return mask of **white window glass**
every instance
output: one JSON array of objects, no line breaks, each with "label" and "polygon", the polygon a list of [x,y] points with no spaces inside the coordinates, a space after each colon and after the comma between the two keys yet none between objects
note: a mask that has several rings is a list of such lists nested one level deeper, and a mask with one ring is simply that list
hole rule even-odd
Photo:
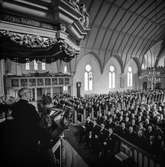
[{"label": "white window glass", "polygon": [[90,65],[86,65],[85,67],[84,82],[84,87],[85,91],[91,91],[93,88],[93,74],[91,70],[92,70],[91,66]]},{"label": "white window glass", "polygon": [[93,79],[92,72],[89,72],[88,76],[89,80],[89,90],[92,90],[93,88],[92,89],[93,85]]},{"label": "white window glass", "polygon": [[46,70],[46,63],[44,62],[42,62],[42,70]]},{"label": "white window glass", "polygon": [[38,70],[38,62],[37,64],[36,60],[34,60],[34,70]]},{"label": "white window glass", "polygon": [[68,91],[68,87],[67,86],[63,86],[63,90],[64,92]]},{"label": "white window glass", "polygon": [[109,77],[109,87],[110,89],[114,89],[115,87],[115,70],[114,66],[110,66]]},{"label": "white window glass", "polygon": [[65,64],[64,69],[64,73],[67,73],[67,66]]},{"label": "white window glass", "polygon": [[86,65],[85,69],[87,72],[91,71],[91,67],[88,63],[88,65]]},{"label": "white window glass", "polygon": [[28,62],[26,62],[25,67],[26,70],[30,70],[30,63]]},{"label": "white window glass", "polygon": [[112,75],[112,87],[114,90],[115,86],[115,72],[113,72]]},{"label": "white window glass", "polygon": [[127,85],[128,87],[132,87],[133,80],[132,77],[132,69],[129,65],[127,75]]}]

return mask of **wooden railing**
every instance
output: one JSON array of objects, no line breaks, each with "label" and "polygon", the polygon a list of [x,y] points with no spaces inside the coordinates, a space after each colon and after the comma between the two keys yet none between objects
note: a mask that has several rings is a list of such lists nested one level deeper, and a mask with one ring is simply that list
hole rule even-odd
[{"label": "wooden railing", "polygon": [[131,157],[136,164],[137,167],[160,167],[160,160],[153,155],[143,149],[132,143],[126,140],[122,137],[117,134],[113,134],[119,139],[120,139],[121,143],[120,144],[120,150],[126,154],[129,156],[127,157]]}]

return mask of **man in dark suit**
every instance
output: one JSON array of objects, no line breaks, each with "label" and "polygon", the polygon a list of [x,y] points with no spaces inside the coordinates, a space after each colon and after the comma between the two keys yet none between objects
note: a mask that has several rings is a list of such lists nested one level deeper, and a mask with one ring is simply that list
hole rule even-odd
[{"label": "man in dark suit", "polygon": [[99,134],[100,128],[97,124],[96,120],[94,120],[91,132],[91,144],[94,152],[97,153],[98,153],[99,149],[98,145],[99,146],[98,144],[99,142],[98,136],[99,138]]},{"label": "man in dark suit", "polygon": [[13,103],[12,112],[13,110],[12,115],[14,119],[13,126],[13,138],[12,140],[13,146],[11,149],[11,153],[13,156],[13,161],[14,165],[19,166],[31,166],[38,165],[39,161],[38,143],[40,143],[41,136],[42,131],[42,129],[40,126],[40,118],[34,106],[28,102],[30,98],[30,93],[29,89],[25,88],[23,88],[18,91],[18,95],[20,99],[19,101],[14,104]]},{"label": "man in dark suit", "polygon": [[99,144],[98,142],[99,150],[99,158],[103,158],[104,157],[105,147],[104,143],[107,135],[107,133],[105,129],[105,125],[103,124],[101,124],[101,128],[98,134],[98,138]]}]

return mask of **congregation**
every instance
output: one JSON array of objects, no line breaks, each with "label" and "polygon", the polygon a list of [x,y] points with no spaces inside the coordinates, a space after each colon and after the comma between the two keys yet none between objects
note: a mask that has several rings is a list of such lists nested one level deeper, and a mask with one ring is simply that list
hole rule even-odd
[{"label": "congregation", "polygon": [[[128,90],[130,91],[119,92],[115,92],[107,94],[89,96],[77,98],[66,94],[57,95],[52,99],[47,96],[43,96],[42,104],[45,107],[39,105],[41,101],[38,104],[38,115],[42,121],[45,125],[45,128],[49,131],[52,129],[56,129],[56,126],[49,116],[51,107],[55,107],[63,110],[67,112],[69,111],[73,118],[70,120],[74,123],[79,124],[81,128],[80,133],[80,142],[85,142],[87,146],[96,153],[99,157],[103,157],[110,154],[114,154],[117,152],[116,150],[118,138],[120,137],[129,142],[148,152],[160,160],[163,157],[165,149],[165,145],[164,141],[165,137],[165,90]],[[1,97],[1,118],[8,120],[12,119],[13,113],[12,114],[13,107],[17,102],[11,97],[5,102]],[[77,122],[74,121],[76,112],[77,118]]]},{"label": "congregation", "polygon": [[156,156],[160,158],[165,149],[164,137],[165,133],[165,100],[164,102],[165,95],[164,90],[149,90],[145,91],[143,90],[139,91],[135,90],[120,92],[111,93],[106,95],[96,95],[89,97],[83,98],[79,98],[69,97],[65,95],[60,96],[61,99],[60,102],[69,106],[73,107],[77,113],[77,116],[81,123],[82,114],[83,116],[84,112],[86,116],[84,128],[85,138],[87,144],[93,147],[99,152],[103,152],[103,150],[107,150],[110,146],[107,147],[108,144],[113,145],[110,141],[106,142],[113,133],[122,137],[128,141],[134,144]]}]

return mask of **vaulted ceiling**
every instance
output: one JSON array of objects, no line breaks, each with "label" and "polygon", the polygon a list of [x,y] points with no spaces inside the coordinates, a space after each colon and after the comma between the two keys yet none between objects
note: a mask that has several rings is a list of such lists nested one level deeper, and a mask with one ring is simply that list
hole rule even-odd
[{"label": "vaulted ceiling", "polygon": [[161,40],[165,39],[165,1],[161,0],[82,0],[87,6],[87,10],[89,14],[90,18],[90,26],[91,30],[88,34],[86,39],[82,43],[81,47],[82,51],[82,56],[92,51],[96,55],[99,60],[101,65],[103,69],[110,57],[116,55],[121,58],[124,67],[130,58],[136,57],[139,61],[141,63],[146,52],[156,43]]},{"label": "vaulted ceiling", "polygon": [[[89,15],[90,26],[90,30],[86,37],[81,43],[81,55],[80,57],[92,52],[96,56],[99,61],[103,70],[108,60],[113,56],[117,56],[121,63],[124,68],[131,57],[132,58],[136,58],[140,65],[142,64],[145,53],[153,46],[158,42],[165,39],[165,0],[80,0],[80,3],[86,4]],[[12,10],[13,11],[18,14],[22,17],[26,14],[28,18],[36,20],[44,23],[40,25],[47,26],[49,24],[56,25],[54,10],[53,10],[59,0],[16,0],[12,1],[8,0],[1,0],[0,3],[5,11],[8,10],[9,14]],[[165,45],[161,45],[165,48]],[[162,52],[163,48],[160,48]],[[71,1],[69,0],[63,0],[66,1]]]}]

